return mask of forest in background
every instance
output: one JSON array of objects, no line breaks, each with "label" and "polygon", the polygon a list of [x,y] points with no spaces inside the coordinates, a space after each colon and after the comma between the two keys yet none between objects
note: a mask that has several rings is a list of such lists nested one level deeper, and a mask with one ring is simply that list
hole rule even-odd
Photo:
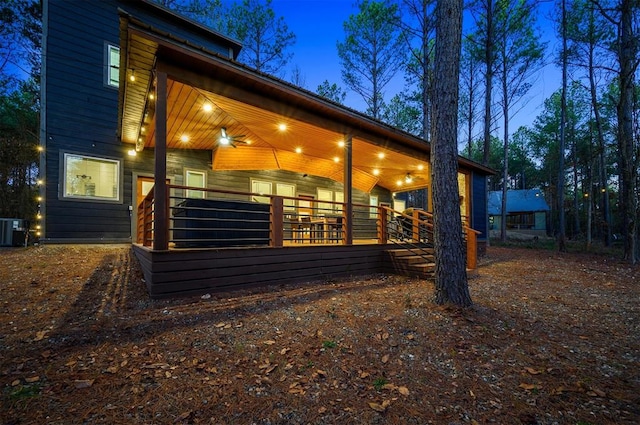
[{"label": "forest in background", "polygon": [[[541,42],[540,23],[540,3],[528,0],[474,0],[466,3],[460,74],[459,153],[498,171],[489,181],[489,190],[541,188],[551,208],[550,234],[557,237],[561,250],[565,237],[610,246],[620,239],[624,257],[635,264],[640,254],[638,244],[640,143],[640,80],[638,68],[640,5],[633,0],[566,0],[556,2],[553,25],[560,49]],[[325,81],[313,91],[337,103],[344,103],[347,91],[359,95],[366,106],[362,113],[429,140],[435,60],[435,0],[361,1],[357,2],[358,11],[343,23],[344,38],[336,44],[342,75],[341,82]],[[34,219],[38,205],[39,83],[41,32],[41,4],[35,0],[15,0],[0,7],[0,217]],[[253,68],[302,86],[305,71],[292,65],[296,37],[282,17],[276,16],[270,0],[246,0],[233,2],[214,0],[157,0],[163,5],[240,41],[244,46],[238,60]],[[532,125],[513,129],[509,125],[522,110],[541,68],[551,62],[563,71],[563,87],[546,99]],[[407,86],[398,94],[388,95],[390,81],[400,75]]]}]

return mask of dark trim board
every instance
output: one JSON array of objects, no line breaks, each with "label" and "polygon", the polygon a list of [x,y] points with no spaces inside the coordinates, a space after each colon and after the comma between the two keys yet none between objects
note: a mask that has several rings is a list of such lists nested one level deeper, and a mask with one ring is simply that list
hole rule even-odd
[{"label": "dark trim board", "polygon": [[138,259],[145,278],[147,289],[151,298],[163,298],[195,295],[274,284],[306,282],[332,278],[354,276],[386,272],[390,269],[383,251],[391,248],[385,245],[370,245],[266,248],[247,248],[210,250],[206,249],[154,251],[146,247],[133,244],[133,250]]}]

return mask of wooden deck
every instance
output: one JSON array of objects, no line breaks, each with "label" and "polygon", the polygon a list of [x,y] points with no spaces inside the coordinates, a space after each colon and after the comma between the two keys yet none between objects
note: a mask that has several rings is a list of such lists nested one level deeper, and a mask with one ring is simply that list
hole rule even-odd
[{"label": "wooden deck", "polygon": [[[309,216],[300,217],[299,199],[270,195],[268,204],[245,201],[261,195],[208,189],[197,189],[209,193],[211,199],[188,199],[178,194],[166,195],[173,202],[166,212],[166,221],[159,220],[152,192],[140,203],[138,210],[138,233],[134,251],[140,262],[150,297],[157,298],[196,295],[219,291],[285,283],[314,281],[386,272],[426,277],[432,270],[433,253],[424,250],[432,240],[433,221],[429,213],[416,209],[409,215],[381,206],[316,201],[309,209]],[[476,254],[476,231],[465,227],[467,246],[467,267],[474,270]],[[409,249],[409,255],[393,259],[387,251]],[[158,248],[155,239],[162,232],[165,248]],[[172,193],[194,188],[169,185]],[[297,208],[285,215],[285,201]],[[320,214],[327,211],[338,213],[332,217]],[[243,197],[239,199],[224,199],[222,195]],[[408,264],[417,258],[425,264]]]}]

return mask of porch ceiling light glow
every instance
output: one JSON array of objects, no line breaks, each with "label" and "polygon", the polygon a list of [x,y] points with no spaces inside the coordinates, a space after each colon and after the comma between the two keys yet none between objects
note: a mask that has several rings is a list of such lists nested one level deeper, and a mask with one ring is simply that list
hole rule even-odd
[{"label": "porch ceiling light glow", "polygon": [[135,75],[135,71],[136,70],[132,69],[130,75],[129,74],[129,79],[131,82],[135,82],[136,78]]},{"label": "porch ceiling light glow", "polygon": [[405,181],[408,185],[409,184],[413,181],[413,178],[410,173],[407,173],[406,177],[405,175]]},{"label": "porch ceiling light glow", "polygon": [[204,103],[202,108],[203,110],[203,111],[208,113],[212,111],[213,109],[213,108],[212,104],[207,102],[208,103]]},{"label": "porch ceiling light glow", "polygon": [[385,154],[382,152],[378,153],[377,155],[379,159],[383,159],[385,158]]},{"label": "porch ceiling light glow", "polygon": [[424,169],[424,165],[423,164],[419,164],[418,166],[418,170],[421,171]]},{"label": "porch ceiling light glow", "polygon": [[181,134],[180,141],[184,143],[185,143],[189,141],[189,136],[185,134],[183,134],[182,136]]},{"label": "porch ceiling light glow", "polygon": [[397,186],[401,186],[403,185],[403,181],[401,180],[397,180],[396,183]]},{"label": "porch ceiling light glow", "polygon": [[138,154],[137,153],[135,149],[132,149],[128,150],[128,155],[132,157],[134,157]]},{"label": "porch ceiling light glow", "polygon": [[344,148],[345,144],[345,142],[343,141],[339,141],[338,144],[339,147]]},{"label": "porch ceiling light glow", "polygon": [[380,170],[376,168],[377,169],[373,169],[372,173],[374,174],[372,175],[378,176],[380,174]]},{"label": "porch ceiling light glow", "polygon": [[149,93],[149,98],[150,100],[154,100],[155,98],[155,96],[153,92]]},{"label": "porch ceiling light glow", "polygon": [[287,125],[285,123],[281,123],[278,125],[278,129],[281,131],[286,131],[287,129]]},{"label": "porch ceiling light glow", "polygon": [[336,164],[337,163],[340,161],[340,158],[336,156],[333,158],[333,160]]},{"label": "porch ceiling light glow", "polygon": [[302,148],[300,147],[296,147],[295,150],[295,152],[299,154],[302,153]]}]

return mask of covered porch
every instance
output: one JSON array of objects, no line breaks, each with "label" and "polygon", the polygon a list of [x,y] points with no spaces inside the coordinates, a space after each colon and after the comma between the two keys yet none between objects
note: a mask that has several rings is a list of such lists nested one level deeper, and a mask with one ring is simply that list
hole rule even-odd
[{"label": "covered porch", "polygon": [[[383,254],[398,243],[428,244],[433,226],[431,219],[429,143],[278,79],[256,72],[220,55],[191,46],[128,15],[121,16],[121,40],[120,137],[131,158],[134,248],[142,264],[152,296],[206,291],[228,285],[248,285],[324,276],[389,271]],[[477,249],[472,210],[473,178],[492,172],[472,162],[460,158],[459,190],[470,256],[469,267],[474,267]],[[426,208],[409,215],[394,210],[395,192],[425,189],[428,198]],[[407,234],[390,234],[404,218],[412,223]],[[206,168],[190,166],[189,157],[209,158]],[[248,269],[260,271],[252,278]],[[298,269],[291,266],[297,262],[305,267]],[[147,177],[147,185],[135,182]]]}]

